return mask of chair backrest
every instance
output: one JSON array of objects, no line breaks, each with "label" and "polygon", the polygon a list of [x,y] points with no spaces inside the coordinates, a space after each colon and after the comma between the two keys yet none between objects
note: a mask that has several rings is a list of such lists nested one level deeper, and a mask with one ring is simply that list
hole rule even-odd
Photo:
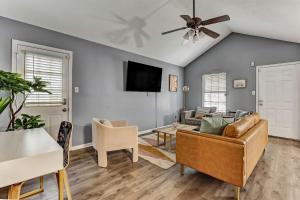
[{"label": "chair backrest", "polygon": [[63,153],[64,164],[63,162],[65,169],[68,166],[69,162],[69,156],[70,138],[72,130],[72,124],[70,122],[66,121],[62,121],[60,127],[57,139],[57,143],[63,148]]}]

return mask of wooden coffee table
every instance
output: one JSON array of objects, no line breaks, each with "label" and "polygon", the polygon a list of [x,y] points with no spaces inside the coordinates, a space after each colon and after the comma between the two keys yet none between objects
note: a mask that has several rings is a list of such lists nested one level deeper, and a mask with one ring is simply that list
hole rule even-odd
[{"label": "wooden coffee table", "polygon": [[[176,133],[178,129],[185,130],[193,130],[197,128],[198,128],[198,126],[183,124],[177,124],[176,127],[174,125],[170,125],[166,127],[162,128],[160,128],[153,130],[153,133],[157,133],[157,147],[164,145],[167,149],[167,144],[166,139],[167,135],[168,135],[170,139],[169,144],[169,149],[167,150],[171,151],[172,149],[172,139],[175,138],[176,138]],[[160,134],[163,134],[163,143],[160,143]]]}]

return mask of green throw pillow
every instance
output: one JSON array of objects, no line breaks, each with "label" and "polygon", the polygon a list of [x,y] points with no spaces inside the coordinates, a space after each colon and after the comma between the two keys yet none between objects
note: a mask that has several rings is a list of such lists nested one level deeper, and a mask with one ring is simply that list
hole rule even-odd
[{"label": "green throw pillow", "polygon": [[222,135],[222,133],[224,129],[228,124],[232,122],[232,120],[224,118],[218,117],[204,117],[201,122],[200,132],[208,133],[216,135]]}]

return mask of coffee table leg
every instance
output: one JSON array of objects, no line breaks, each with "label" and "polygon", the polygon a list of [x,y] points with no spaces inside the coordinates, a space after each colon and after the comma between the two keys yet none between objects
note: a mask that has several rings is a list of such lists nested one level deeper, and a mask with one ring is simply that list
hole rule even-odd
[{"label": "coffee table leg", "polygon": [[170,144],[169,149],[171,152],[172,148],[172,135],[171,134],[169,135],[170,139]]},{"label": "coffee table leg", "polygon": [[164,133],[164,144],[166,148],[166,133]]},{"label": "coffee table leg", "polygon": [[158,148],[160,144],[159,143],[159,132],[157,132],[157,146]]}]

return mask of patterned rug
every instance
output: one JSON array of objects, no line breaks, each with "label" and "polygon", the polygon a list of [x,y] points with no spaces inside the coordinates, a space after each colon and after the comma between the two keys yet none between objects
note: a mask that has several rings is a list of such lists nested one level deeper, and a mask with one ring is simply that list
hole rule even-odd
[{"label": "patterned rug", "polygon": [[[175,146],[175,139],[173,139],[172,144],[172,151],[168,150],[169,148],[169,139],[167,136],[167,146],[161,145],[163,146],[157,147],[157,134],[149,134],[151,135],[146,135],[139,137],[139,156],[144,159],[155,165],[156,165],[164,169],[167,169],[171,167],[176,164],[176,155],[174,150]],[[163,136],[161,136],[160,143],[163,143]]]}]

